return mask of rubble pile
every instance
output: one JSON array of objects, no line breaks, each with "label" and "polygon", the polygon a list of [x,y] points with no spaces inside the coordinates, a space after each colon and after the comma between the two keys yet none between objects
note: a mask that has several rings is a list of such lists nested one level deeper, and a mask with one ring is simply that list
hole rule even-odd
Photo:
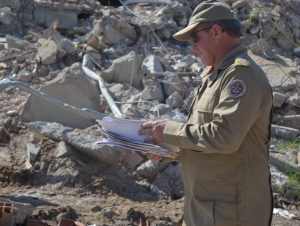
[{"label": "rubble pile", "polygon": [[[0,5],[0,92],[0,162],[0,187],[5,189],[3,203],[11,202],[15,205],[23,201],[20,192],[24,194],[25,201],[34,205],[19,219],[20,223],[36,219],[63,225],[60,219],[78,220],[87,225],[147,225],[174,225],[181,215],[184,195],[179,163],[151,163],[141,154],[126,152],[117,147],[107,145],[99,147],[94,145],[95,141],[103,139],[95,120],[103,116],[115,114],[103,89],[107,87],[107,92],[120,110],[123,118],[149,120],[167,117],[184,123],[192,100],[201,84],[199,74],[205,67],[190,49],[190,42],[179,42],[172,38],[172,34],[185,27],[194,8],[199,4],[199,0],[129,0],[125,1],[83,0],[1,0]],[[240,40],[248,49],[249,54],[266,72],[273,90],[274,118],[272,129],[272,137],[294,140],[300,133],[300,124],[298,118],[300,106],[299,88],[300,62],[300,1],[291,0],[245,1],[223,0],[236,14],[242,24],[244,35]],[[282,160],[299,169],[300,151],[290,151],[291,155]],[[270,157],[278,158],[273,144]],[[88,69],[95,74],[87,73]]]}]

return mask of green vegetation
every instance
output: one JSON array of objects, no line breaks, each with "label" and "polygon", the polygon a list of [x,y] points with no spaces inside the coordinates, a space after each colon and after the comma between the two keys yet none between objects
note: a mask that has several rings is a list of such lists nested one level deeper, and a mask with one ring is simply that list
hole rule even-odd
[{"label": "green vegetation", "polygon": [[284,152],[288,150],[299,150],[300,148],[300,137],[297,137],[296,139],[292,141],[288,141],[288,142],[282,140],[277,143],[276,151],[280,152]]},{"label": "green vegetation", "polygon": [[297,198],[300,199],[300,171],[290,166],[286,165],[286,169],[285,172],[288,178],[288,180],[286,184],[284,185],[278,185],[272,188],[275,190],[273,191],[279,194],[280,196],[284,196],[287,189],[295,191],[296,195]]},{"label": "green vegetation", "polygon": [[296,191],[296,196],[300,197],[300,171],[292,167],[287,165],[286,168],[286,173],[288,177],[288,181],[287,188],[292,190]]}]

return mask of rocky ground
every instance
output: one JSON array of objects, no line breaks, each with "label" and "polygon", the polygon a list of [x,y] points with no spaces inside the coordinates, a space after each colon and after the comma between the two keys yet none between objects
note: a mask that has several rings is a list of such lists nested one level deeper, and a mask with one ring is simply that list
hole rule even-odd
[{"label": "rocky ground", "polygon": [[[57,225],[61,219],[66,218],[91,226],[112,225],[151,225],[156,226],[175,225],[182,215],[184,195],[179,163],[152,163],[139,153],[126,153],[121,148],[105,145],[96,147],[93,142],[104,139],[95,120],[100,119],[105,115],[112,115],[130,119],[150,119],[167,117],[174,120],[185,121],[190,103],[201,82],[198,75],[204,67],[189,49],[189,42],[178,43],[170,36],[185,26],[192,11],[199,2],[195,0],[163,0],[115,2],[88,0],[43,1],[39,0],[11,1],[2,0],[0,4],[0,182],[1,191],[0,204],[11,203],[19,210],[15,216],[17,225],[31,225],[34,218],[41,225]],[[300,153],[298,149],[289,150],[283,154],[276,151],[279,138],[288,141],[295,140],[300,134],[298,115],[300,111],[299,82],[300,68],[300,1],[285,0],[279,1],[238,1],[226,0],[226,4],[235,12],[242,23],[244,31],[241,41],[249,50],[249,54],[266,72],[273,90],[274,102],[274,118],[272,129],[273,142],[270,160],[277,166],[271,168],[274,191],[282,195],[274,194],[274,207],[278,210],[285,210],[296,216],[284,216],[274,214],[272,225],[300,225],[299,195],[289,191],[287,183],[288,179],[282,171],[286,164],[298,171],[300,160]],[[278,184],[283,186],[284,191],[278,192]],[[106,92],[114,101],[109,102]]]}]

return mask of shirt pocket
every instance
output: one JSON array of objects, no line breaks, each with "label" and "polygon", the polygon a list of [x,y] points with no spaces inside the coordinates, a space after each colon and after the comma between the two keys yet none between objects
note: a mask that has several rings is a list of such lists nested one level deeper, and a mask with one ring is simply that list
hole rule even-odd
[{"label": "shirt pocket", "polygon": [[196,111],[198,115],[198,119],[202,121],[199,123],[204,123],[211,122],[213,119],[213,113],[214,109],[217,104],[217,99],[214,93],[210,93],[206,94],[204,93],[197,102],[194,109]]},{"label": "shirt pocket", "polygon": [[196,203],[198,214],[197,222],[199,222],[199,225],[220,226],[237,226],[237,219],[236,196],[236,183],[232,182],[226,182],[204,181],[195,181],[194,190],[194,195],[196,199]]}]

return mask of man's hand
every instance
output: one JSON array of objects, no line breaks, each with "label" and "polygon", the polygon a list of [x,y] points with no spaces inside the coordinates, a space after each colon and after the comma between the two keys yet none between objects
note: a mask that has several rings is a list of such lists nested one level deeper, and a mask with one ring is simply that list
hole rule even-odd
[{"label": "man's hand", "polygon": [[167,119],[163,120],[153,121],[151,121],[144,123],[143,122],[142,128],[139,132],[139,135],[147,134],[151,135],[145,139],[145,142],[152,142],[155,144],[157,144],[163,142],[163,131],[165,126],[169,120]]},{"label": "man's hand", "polygon": [[162,160],[163,158],[163,156],[161,156],[157,155],[149,153],[147,155],[148,159],[152,161],[153,162],[158,162]]}]

